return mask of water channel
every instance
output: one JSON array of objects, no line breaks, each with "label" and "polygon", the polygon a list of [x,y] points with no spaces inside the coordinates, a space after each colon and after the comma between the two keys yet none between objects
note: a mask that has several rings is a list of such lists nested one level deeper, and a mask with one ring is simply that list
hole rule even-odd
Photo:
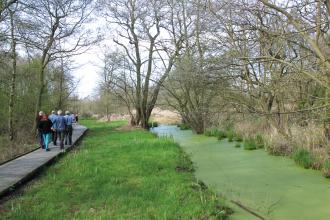
[{"label": "water channel", "polygon": [[[242,148],[234,148],[235,143],[225,140],[219,141],[216,138],[193,134],[190,130],[181,131],[177,126],[163,125],[151,130],[161,136],[172,136],[175,141],[189,154],[196,167],[196,177],[204,182],[219,193],[225,196],[228,200],[232,200],[238,202],[262,215],[267,219],[282,220],[330,220],[330,180],[323,177],[319,171],[303,169],[295,164],[290,158],[270,155],[263,150],[247,151]],[[232,206],[235,212],[231,219],[240,220],[259,219],[233,204]]]}]

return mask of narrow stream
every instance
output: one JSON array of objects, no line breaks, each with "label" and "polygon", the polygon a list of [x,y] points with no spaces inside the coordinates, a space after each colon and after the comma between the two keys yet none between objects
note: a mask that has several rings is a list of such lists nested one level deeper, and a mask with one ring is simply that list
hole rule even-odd
[{"label": "narrow stream", "polygon": [[[269,155],[263,150],[247,151],[242,148],[234,148],[235,143],[231,143],[226,140],[219,141],[215,138],[194,134],[190,131],[183,131],[175,126],[162,125],[151,130],[161,136],[172,136],[174,140],[182,146],[185,151],[189,154],[196,167],[196,177],[206,183],[218,192],[224,195],[229,200],[237,201],[254,210],[266,217],[266,219],[283,220],[330,220],[330,180],[323,177],[319,171],[309,170],[298,167],[290,158]],[[236,212],[231,219],[239,219],[243,220],[258,219],[245,211],[233,205]]]}]

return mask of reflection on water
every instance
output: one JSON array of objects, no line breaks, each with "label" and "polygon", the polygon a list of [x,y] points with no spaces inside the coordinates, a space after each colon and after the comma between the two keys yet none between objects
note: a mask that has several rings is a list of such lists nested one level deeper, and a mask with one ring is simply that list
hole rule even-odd
[{"label": "reflection on water", "polygon": [[[196,166],[196,177],[201,179],[220,193],[230,199],[239,201],[250,207],[252,207],[270,219],[274,219],[325,220],[330,219],[330,180],[323,178],[319,171],[308,170],[300,168],[290,158],[270,156],[263,150],[248,151],[241,148],[234,148],[235,143],[231,143],[226,140],[219,141],[215,138],[194,134],[190,131],[182,131],[176,126],[162,125],[150,130],[160,136],[172,136],[191,157]],[[248,219],[244,215],[240,219]]]}]

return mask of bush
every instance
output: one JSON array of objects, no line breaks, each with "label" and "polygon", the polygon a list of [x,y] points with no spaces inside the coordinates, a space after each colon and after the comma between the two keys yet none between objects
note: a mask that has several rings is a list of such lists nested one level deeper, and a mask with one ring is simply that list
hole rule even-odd
[{"label": "bush", "polygon": [[84,112],[80,115],[80,118],[78,119],[91,119],[92,117],[92,113]]},{"label": "bush", "polygon": [[218,133],[217,138],[218,136],[218,140],[221,140],[226,138],[227,136],[226,132],[219,130]]},{"label": "bush", "polygon": [[247,150],[253,150],[257,149],[257,145],[255,139],[251,138],[244,140],[244,149]]},{"label": "bush", "polygon": [[241,146],[241,144],[240,143],[236,143],[235,146],[236,148],[240,148]]},{"label": "bush", "polygon": [[180,124],[177,126],[180,127],[181,130],[186,130],[190,129],[190,126],[188,124],[184,123]]},{"label": "bush", "polygon": [[158,122],[150,121],[152,122],[148,122],[148,126],[149,128],[158,127]]},{"label": "bush", "polygon": [[324,177],[329,178],[330,178],[330,160],[326,160],[323,164],[322,172]]},{"label": "bush", "polygon": [[229,142],[233,142],[235,135],[235,134],[232,130],[228,130],[230,131],[227,131],[227,137]]},{"label": "bush", "polygon": [[312,166],[314,159],[309,151],[308,151],[304,149],[301,149],[294,152],[293,157],[294,161],[299,165],[305,168],[306,169],[310,168]]},{"label": "bush", "polygon": [[278,135],[274,135],[267,140],[267,144],[265,144],[265,147],[268,153],[272,155],[279,156],[289,156],[293,154],[293,150],[292,146],[293,144],[288,141],[284,136],[277,134]]}]

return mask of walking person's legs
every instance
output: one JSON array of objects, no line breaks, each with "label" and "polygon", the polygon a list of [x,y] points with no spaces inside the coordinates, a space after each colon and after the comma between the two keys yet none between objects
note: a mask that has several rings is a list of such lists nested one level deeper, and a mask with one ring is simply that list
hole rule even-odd
[{"label": "walking person's legs", "polygon": [[72,126],[73,125],[69,125],[67,129],[67,137],[69,145],[72,145],[72,129],[73,131]]},{"label": "walking person's legs", "polygon": [[38,134],[39,138],[39,143],[41,148],[44,149],[44,144],[43,135],[39,130]]},{"label": "walking person's legs", "polygon": [[56,146],[57,144],[57,131],[52,131],[52,140],[54,145]]},{"label": "walking person's legs", "polygon": [[46,151],[49,151],[48,144],[49,146],[50,133],[46,133],[48,134],[43,134],[43,136],[45,148]]},{"label": "walking person's legs", "polygon": [[66,128],[64,137],[65,143],[66,146],[68,143],[68,128]]},{"label": "walking person's legs", "polygon": [[57,139],[59,139],[60,143],[60,147],[62,150],[62,147],[61,142],[62,144],[61,139],[61,131],[57,131]]},{"label": "walking person's legs", "polygon": [[61,131],[58,133],[60,140],[60,148],[63,149],[64,149],[64,145],[65,131]]}]

